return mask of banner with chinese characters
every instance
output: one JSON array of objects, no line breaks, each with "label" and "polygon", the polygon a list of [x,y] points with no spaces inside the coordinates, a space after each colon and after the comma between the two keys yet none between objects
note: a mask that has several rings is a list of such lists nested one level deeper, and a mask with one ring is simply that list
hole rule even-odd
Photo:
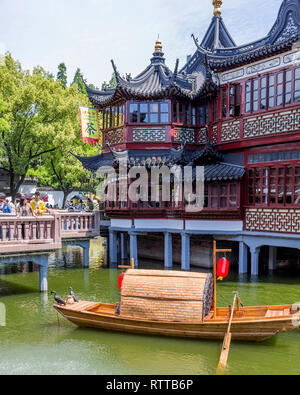
[{"label": "banner with chinese characters", "polygon": [[102,134],[100,126],[100,116],[99,111],[92,108],[86,107],[79,107],[80,122],[81,126],[82,138],[83,142],[93,145],[99,144],[102,145]]}]

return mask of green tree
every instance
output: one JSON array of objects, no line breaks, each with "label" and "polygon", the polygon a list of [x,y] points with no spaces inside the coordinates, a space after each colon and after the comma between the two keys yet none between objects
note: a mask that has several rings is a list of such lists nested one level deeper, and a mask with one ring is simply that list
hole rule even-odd
[{"label": "green tree", "polygon": [[102,90],[111,89],[115,89],[117,86],[117,80],[115,74],[116,73],[113,73],[111,78],[108,84],[105,80],[102,84],[102,88],[101,88]]},{"label": "green tree", "polygon": [[80,93],[87,94],[84,82],[83,81],[81,70],[78,68],[77,68],[72,84],[77,84],[78,89]]},{"label": "green tree", "polygon": [[61,82],[62,85],[65,89],[67,86],[67,69],[65,63],[60,63],[58,67],[57,80]]},{"label": "green tree", "polygon": [[[58,190],[61,190],[64,194],[63,203],[63,207],[65,207],[67,196],[73,191],[78,190],[94,192],[93,186],[90,179],[90,173],[85,170],[79,160],[70,153],[70,147],[65,147],[61,146],[56,150],[50,153],[43,155],[42,165],[28,171],[28,175],[38,177],[40,186],[50,186]],[[95,154],[95,148],[88,145],[83,145],[81,139],[75,139],[71,148],[78,154],[82,156],[89,156]]]},{"label": "green tree", "polygon": [[8,171],[10,179],[10,193],[13,200],[25,178],[31,165],[38,159],[63,148],[67,150],[76,139],[80,140],[80,132],[78,110],[77,104],[88,105],[87,97],[79,93],[77,87],[64,88],[60,82],[52,80],[42,68],[35,68],[32,73],[22,70],[20,63],[14,60],[9,54],[5,58],[5,66],[0,67],[0,166]]},{"label": "green tree", "polygon": [[111,79],[109,83],[109,87],[113,89],[115,89],[117,86],[117,80],[115,74],[116,73],[113,73]]}]

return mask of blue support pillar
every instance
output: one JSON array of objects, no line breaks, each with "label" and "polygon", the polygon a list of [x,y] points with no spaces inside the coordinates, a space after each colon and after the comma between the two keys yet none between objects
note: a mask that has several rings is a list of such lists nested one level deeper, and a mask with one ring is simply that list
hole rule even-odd
[{"label": "blue support pillar", "polygon": [[128,259],[127,238],[127,234],[123,233],[121,233],[121,260],[123,261],[127,261]]},{"label": "blue support pillar", "polygon": [[165,268],[169,269],[173,267],[173,260],[172,241],[172,234],[168,232],[166,232],[164,236],[165,245],[164,252],[164,260]]},{"label": "blue support pillar", "polygon": [[239,245],[239,274],[247,274],[248,272],[248,250],[247,246],[244,242],[240,242]]},{"label": "blue support pillar", "polygon": [[89,246],[85,248],[84,249],[84,268],[89,268]]},{"label": "blue support pillar", "polygon": [[80,246],[83,250],[83,267],[85,268],[89,268],[89,258],[90,244],[90,240],[78,240],[80,241],[72,242],[71,241],[71,245],[76,245]]},{"label": "blue support pillar", "polygon": [[182,270],[187,271],[191,270],[190,269],[190,235],[185,233],[184,232],[181,236],[182,240]]},{"label": "blue support pillar", "polygon": [[251,274],[253,277],[258,276],[259,272],[259,259],[260,249],[258,246],[257,248],[253,247],[252,249],[251,247]]},{"label": "blue support pillar", "polygon": [[47,292],[48,290],[47,272],[48,266],[46,265],[40,265],[39,270],[39,284],[40,292]]},{"label": "blue support pillar", "polygon": [[269,260],[268,264],[269,268],[269,271],[273,271],[276,270],[277,262],[277,248],[272,246],[270,246],[269,249]]},{"label": "blue support pillar", "polygon": [[114,266],[117,265],[117,233],[112,231],[110,231],[109,236],[109,242],[110,260],[110,265]]},{"label": "blue support pillar", "polygon": [[138,268],[138,250],[137,235],[133,233],[131,233],[130,236],[130,265],[131,263],[132,257],[134,260],[135,268]]}]

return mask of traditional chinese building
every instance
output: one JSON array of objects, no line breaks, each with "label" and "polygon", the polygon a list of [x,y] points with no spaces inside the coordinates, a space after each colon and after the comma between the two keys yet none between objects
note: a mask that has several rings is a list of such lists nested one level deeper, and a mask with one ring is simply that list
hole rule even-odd
[{"label": "traditional chinese building", "polygon": [[157,40],[149,66],[134,79],[129,75],[123,78],[112,61],[118,87],[101,91],[87,89],[90,101],[103,115],[103,152],[99,157],[79,158],[87,169],[95,171],[102,166],[117,166],[121,159],[127,158],[128,168],[138,166],[147,168],[178,165],[205,166],[205,207],[201,212],[187,213],[183,204],[175,204],[174,199],[169,202],[107,203],[105,209],[110,221],[110,260],[113,265],[118,261],[117,243],[121,245],[121,258],[127,258],[127,236],[129,240],[130,255],[138,266],[138,254],[143,252],[150,257],[159,258],[160,251],[164,251],[165,267],[172,267],[174,261],[180,261],[183,270],[189,270],[191,265],[210,266],[210,249],[212,239],[232,245],[240,273],[251,272],[255,276],[266,261],[272,270],[287,252],[299,260],[300,238],[300,28],[300,0],[284,0],[272,29],[263,39],[241,46],[236,45],[221,16],[222,0],[213,0],[214,16],[202,41],[194,38],[195,52],[181,69],[177,61],[174,70],[166,66],[161,40]]}]

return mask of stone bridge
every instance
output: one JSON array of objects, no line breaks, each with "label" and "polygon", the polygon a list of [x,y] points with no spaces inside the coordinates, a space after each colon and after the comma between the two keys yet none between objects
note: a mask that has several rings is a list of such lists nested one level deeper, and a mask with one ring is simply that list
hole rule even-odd
[{"label": "stone bridge", "polygon": [[33,252],[50,251],[62,248],[62,242],[69,239],[77,239],[92,238],[100,235],[100,221],[98,212],[69,213],[65,212],[57,212],[52,215],[35,218],[36,217],[30,217],[0,216],[0,254],[12,254],[28,252]]},{"label": "stone bridge", "polygon": [[18,263],[20,259],[24,259],[24,254],[30,260],[36,263],[40,266],[40,291],[44,292],[47,291],[47,277],[48,253],[54,250],[60,249],[62,245],[71,244],[75,244],[81,246],[84,250],[84,266],[88,267],[89,240],[100,235],[100,217],[99,212],[67,212],[59,211],[50,215],[46,215],[42,217],[18,217],[10,215],[6,215],[0,216],[0,263]]}]

